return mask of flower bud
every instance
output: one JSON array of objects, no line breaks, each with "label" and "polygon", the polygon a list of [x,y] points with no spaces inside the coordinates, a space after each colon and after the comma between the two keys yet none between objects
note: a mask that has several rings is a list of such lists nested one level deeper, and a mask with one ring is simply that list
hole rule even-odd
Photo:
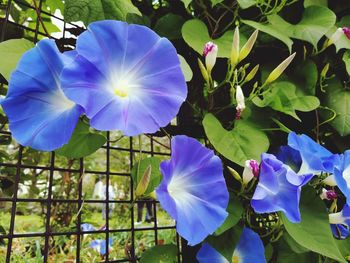
[{"label": "flower bud", "polygon": [[271,83],[272,82],[276,80],[285,70],[294,58],[296,54],[297,53],[294,53],[287,58],[274,69],[269,75],[265,82],[265,84]]},{"label": "flower bud", "polygon": [[335,179],[334,175],[332,175],[334,174],[330,175],[323,180],[322,182],[327,185],[330,186],[335,186],[337,185]]},{"label": "flower bud", "polygon": [[218,49],[217,45],[211,42],[207,42],[205,45],[204,52],[203,50],[203,55],[205,58],[205,62],[207,71],[210,73],[216,62],[217,55],[218,51]]},{"label": "flower bud", "polygon": [[236,100],[237,104],[236,109],[236,119],[240,119],[241,114],[245,108],[245,100],[243,92],[240,86],[238,84],[236,87]]},{"label": "flower bud", "polygon": [[202,75],[204,79],[208,84],[209,81],[209,76],[207,71],[205,67],[200,59],[198,59],[198,64]]},{"label": "flower bud", "polygon": [[238,64],[239,60],[239,52],[240,54],[239,47],[240,38],[239,35],[239,29],[240,28],[236,27],[234,33],[233,38],[231,51],[231,55],[230,59],[231,61],[231,65],[234,66]]},{"label": "flower bud", "polygon": [[322,194],[321,192],[320,197],[323,200],[333,200],[337,198],[337,194],[332,190],[328,190],[324,188],[322,190]]},{"label": "flower bud", "polygon": [[243,182],[246,186],[254,177],[257,178],[259,174],[259,164],[254,160],[247,160],[245,163],[245,167],[243,173]]},{"label": "flower bud", "polygon": [[338,28],[332,35],[329,39],[328,44],[328,46],[337,42],[339,39],[344,33],[342,28]]},{"label": "flower bud", "polygon": [[252,49],[254,45],[258,35],[258,30],[255,30],[253,33],[242,48],[240,52],[238,61],[241,61],[248,56]]},{"label": "flower bud", "polygon": [[259,68],[259,65],[256,65],[248,74],[245,78],[245,80],[243,81],[247,82],[253,79],[255,76]]},{"label": "flower bud", "polygon": [[237,181],[242,182],[242,180],[240,176],[237,171],[232,168],[228,166],[227,165],[228,170],[230,173]]},{"label": "flower bud", "polygon": [[350,39],[350,29],[346,27],[343,27],[342,29],[344,34],[345,34],[348,39]]}]

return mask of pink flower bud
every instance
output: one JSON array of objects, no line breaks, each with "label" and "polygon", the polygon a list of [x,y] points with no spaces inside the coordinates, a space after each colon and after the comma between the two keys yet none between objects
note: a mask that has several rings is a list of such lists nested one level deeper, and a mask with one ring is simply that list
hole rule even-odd
[{"label": "pink flower bud", "polygon": [[320,196],[323,201],[324,199],[329,200],[333,200],[337,198],[337,194],[332,190],[326,190],[324,187],[322,190],[322,194],[321,192]]},{"label": "pink flower bud", "polygon": [[259,165],[257,161],[253,160],[247,160],[245,163],[245,167],[243,173],[243,182],[244,184],[248,184],[254,177],[257,178],[259,174]]},{"label": "pink flower bud", "polygon": [[348,27],[344,27],[342,28],[344,33],[349,40],[350,40],[350,29]]},{"label": "pink flower bud", "polygon": [[206,67],[208,72],[212,72],[211,71],[214,66],[215,65],[218,51],[218,49],[217,45],[211,42],[207,42],[205,45],[203,53],[204,58],[205,56],[205,61]]}]

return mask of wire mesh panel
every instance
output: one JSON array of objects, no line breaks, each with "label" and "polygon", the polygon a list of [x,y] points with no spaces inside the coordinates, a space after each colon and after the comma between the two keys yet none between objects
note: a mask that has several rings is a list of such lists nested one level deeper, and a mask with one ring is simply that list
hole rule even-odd
[{"label": "wire mesh panel", "polygon": [[[117,132],[106,132],[107,143],[97,151],[83,159],[69,159],[52,152],[39,152],[17,144],[11,137],[5,117],[1,115],[0,148],[0,262],[135,262],[146,249],[157,244],[176,244],[178,249],[178,261],[182,261],[181,241],[175,230],[175,223],[161,208],[158,202],[152,199],[135,200],[131,172],[134,164],[142,158],[155,156],[162,160],[170,157],[170,139],[166,136],[143,135],[139,137],[125,137]],[[61,51],[69,50],[74,47],[76,36],[84,30],[78,25],[65,22],[60,14],[51,14],[49,5],[42,1],[0,1],[3,17],[1,21],[1,41],[8,39],[25,37],[34,43],[44,37],[54,38]],[[19,23],[12,19],[21,10],[34,13],[35,20],[29,19]],[[52,33],[55,29],[47,28],[43,22],[48,19],[62,27],[62,33]],[[1,93],[6,94],[7,81],[1,79]],[[100,239],[105,244],[99,243],[99,252],[90,244]],[[100,253],[103,246],[109,253]]]}]

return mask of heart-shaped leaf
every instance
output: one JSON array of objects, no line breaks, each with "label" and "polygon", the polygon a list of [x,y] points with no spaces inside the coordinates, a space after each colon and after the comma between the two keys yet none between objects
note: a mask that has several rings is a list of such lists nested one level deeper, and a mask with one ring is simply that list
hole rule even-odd
[{"label": "heart-shaped leaf", "polygon": [[331,231],[326,207],[321,199],[315,193],[313,189],[309,188],[304,188],[301,197],[300,205],[301,217],[301,222],[297,224],[292,223],[285,217],[283,213],[279,213],[282,217],[285,228],[290,235],[299,245],[325,256],[336,260],[340,262],[347,262],[342,255],[336,244]]},{"label": "heart-shaped leaf", "polygon": [[92,131],[91,130],[89,125],[80,120],[79,121],[76,127],[70,140],[67,144],[60,148],[55,151],[57,154],[62,155],[69,158],[79,158],[87,156],[93,153],[99,149],[99,148],[105,144],[107,139],[104,133]]},{"label": "heart-shaped leaf", "polygon": [[236,121],[234,129],[230,131],[224,129],[218,119],[212,114],[207,114],[203,121],[205,132],[210,142],[218,152],[228,159],[242,166],[244,166],[245,161],[251,159],[260,160],[261,153],[266,152],[269,147],[269,140],[265,133],[261,131],[254,125],[249,122],[241,120]]}]

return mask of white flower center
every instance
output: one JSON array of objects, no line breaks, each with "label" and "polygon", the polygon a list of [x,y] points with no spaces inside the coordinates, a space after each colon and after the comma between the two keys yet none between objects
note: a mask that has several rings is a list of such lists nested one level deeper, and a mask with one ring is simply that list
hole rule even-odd
[{"label": "white flower center", "polygon": [[56,109],[63,112],[64,111],[69,110],[75,106],[76,104],[72,101],[67,98],[61,89],[56,89],[58,90],[54,91],[50,97],[50,102],[55,108]]}]

